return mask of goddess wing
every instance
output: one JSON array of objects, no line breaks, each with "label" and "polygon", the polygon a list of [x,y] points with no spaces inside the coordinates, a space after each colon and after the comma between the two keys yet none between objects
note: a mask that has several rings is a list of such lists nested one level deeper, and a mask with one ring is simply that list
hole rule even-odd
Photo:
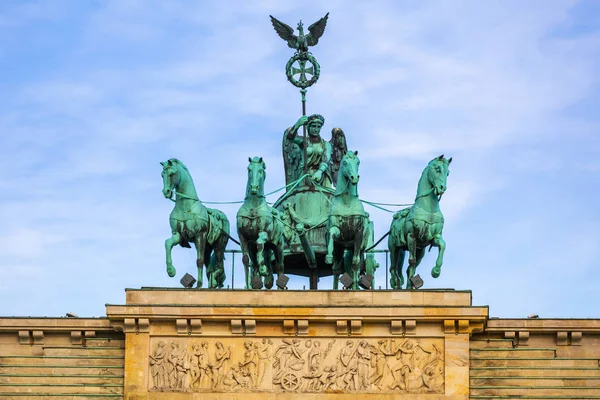
[{"label": "goddess wing", "polygon": [[297,41],[298,37],[294,33],[294,29],[288,25],[278,20],[272,16],[270,16],[272,24],[276,32],[283,40],[287,41],[289,47],[297,50]]},{"label": "goddess wing", "polygon": [[319,39],[323,34],[326,27],[327,22],[329,13],[327,13],[324,17],[320,19],[308,27],[309,33],[306,37],[306,39],[308,46],[313,46],[317,44]]},{"label": "goddess wing", "polygon": [[286,130],[283,138],[282,149],[285,173],[286,185],[296,181],[302,176],[303,162],[303,152],[299,145],[293,142],[294,141],[287,138],[288,129]]},{"label": "goddess wing", "polygon": [[332,129],[332,137],[330,141],[332,149],[332,154],[331,161],[329,165],[329,173],[332,179],[332,183],[335,185],[337,182],[338,171],[339,171],[341,161],[343,156],[348,149],[345,135],[342,129],[337,127]]}]

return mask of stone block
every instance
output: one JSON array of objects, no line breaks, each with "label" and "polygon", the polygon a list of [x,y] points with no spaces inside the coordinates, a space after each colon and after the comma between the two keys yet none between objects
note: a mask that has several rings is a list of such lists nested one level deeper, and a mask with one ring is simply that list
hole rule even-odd
[{"label": "stone block", "polygon": [[240,319],[232,319],[231,322],[231,333],[234,334],[241,334],[243,333],[242,320]]},{"label": "stone block", "polygon": [[417,321],[415,320],[406,320],[405,323],[405,334],[408,335],[416,335],[416,329]]},{"label": "stone block", "polygon": [[347,335],[348,333],[348,321],[346,320],[337,320],[336,323],[336,333],[340,335]]},{"label": "stone block", "polygon": [[568,341],[568,332],[557,332],[557,340],[556,344],[559,346],[565,346],[569,344]]},{"label": "stone block", "polygon": [[190,319],[190,324],[191,332],[194,334],[201,334],[202,332],[202,320],[200,319]]},{"label": "stone block", "polygon": [[82,345],[83,343],[83,335],[82,331],[71,331],[70,335],[71,339],[71,343],[74,345]]},{"label": "stone block", "polygon": [[392,320],[391,323],[390,331],[392,335],[402,335],[403,333],[403,321],[399,320]]},{"label": "stone block", "polygon": [[19,343],[22,345],[29,345],[31,344],[31,340],[30,331],[26,330],[22,331],[19,331],[18,333]]},{"label": "stone block", "polygon": [[571,332],[571,345],[576,346],[581,346],[582,334],[582,332]]},{"label": "stone block", "polygon": [[252,335],[256,334],[256,320],[245,320],[244,323],[244,333],[247,335]]},{"label": "stone block", "polygon": [[358,320],[351,320],[350,323],[351,334],[354,335],[361,335],[362,333],[362,321]]},{"label": "stone block", "polygon": [[298,335],[308,335],[309,331],[309,321],[307,320],[298,320],[297,323],[297,331]]},{"label": "stone block", "polygon": [[44,344],[44,331],[33,331],[32,333],[31,331],[31,336],[33,339],[33,344]]},{"label": "stone block", "polygon": [[186,319],[177,319],[176,322],[176,329],[177,333],[181,335],[184,334],[188,334],[190,331],[188,327],[188,320]]},{"label": "stone block", "polygon": [[521,346],[528,346],[529,344],[529,332],[523,331],[519,331],[518,334],[518,345]]},{"label": "stone block", "polygon": [[284,320],[283,323],[283,329],[284,333],[289,335],[294,334],[295,334],[295,327],[294,320]]}]

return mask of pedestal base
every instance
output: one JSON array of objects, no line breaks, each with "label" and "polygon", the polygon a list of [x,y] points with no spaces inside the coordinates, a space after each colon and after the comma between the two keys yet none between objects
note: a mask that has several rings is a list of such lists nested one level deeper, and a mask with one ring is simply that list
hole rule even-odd
[{"label": "pedestal base", "polygon": [[107,305],[107,314],[114,326],[121,326],[126,334],[125,399],[276,399],[378,398],[391,399],[399,396],[416,399],[467,399],[469,392],[469,337],[472,332],[481,330],[488,315],[488,307],[472,307],[470,291],[252,291],[169,289],[127,290],[127,305]]}]

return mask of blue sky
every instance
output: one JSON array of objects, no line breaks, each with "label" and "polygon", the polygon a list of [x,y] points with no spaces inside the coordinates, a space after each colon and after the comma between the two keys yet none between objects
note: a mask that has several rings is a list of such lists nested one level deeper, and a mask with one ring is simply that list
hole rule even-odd
[{"label": "blue sky", "polygon": [[[292,52],[270,27],[269,13],[293,26],[301,19],[308,25],[330,11],[328,28],[313,53],[322,65],[320,81],[308,91],[307,109],[325,115],[324,137],[337,125],[345,130],[350,148],[360,151],[361,165],[360,197],[371,201],[405,203],[413,201],[420,173],[430,159],[443,153],[453,157],[447,191],[440,205],[447,219],[443,234],[448,245],[441,277],[435,280],[428,274],[435,261],[435,250],[426,256],[419,270],[427,288],[471,289],[474,305],[490,305],[490,316],[509,317],[599,317],[600,249],[598,236],[600,196],[600,3],[596,1],[305,1],[12,1],[0,1],[0,243],[0,315],[60,316],[71,310],[81,316],[103,316],[105,303],[124,303],[124,287],[177,286],[185,271],[195,274],[194,251],[174,248],[177,279],[167,277],[164,262],[164,241],[170,234],[168,217],[172,204],[161,195],[160,161],[176,156],[190,168],[200,198],[206,201],[230,201],[243,199],[248,156],[263,156],[268,167],[267,191],[284,185],[281,145],[282,130],[294,123],[301,113],[298,91],[285,80],[284,67]],[[392,214],[370,208],[378,238],[388,230]],[[220,206],[233,222],[238,205]],[[296,287],[309,284],[305,278],[291,277]],[[378,270],[377,285],[384,285],[384,267]],[[240,288],[242,269],[237,268],[235,285]]]}]

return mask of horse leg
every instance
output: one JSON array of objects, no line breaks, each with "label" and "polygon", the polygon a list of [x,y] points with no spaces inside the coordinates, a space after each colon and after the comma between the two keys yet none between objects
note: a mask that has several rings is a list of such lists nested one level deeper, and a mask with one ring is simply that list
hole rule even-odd
[{"label": "horse leg", "polygon": [[333,264],[333,256],[334,244],[335,242],[339,237],[341,233],[338,227],[334,226],[331,226],[328,233],[329,235],[327,243],[327,254],[325,258],[325,263],[328,264]]},{"label": "horse leg", "polygon": [[411,278],[415,275],[416,271],[416,269],[425,255],[425,248],[417,248],[416,251],[415,260],[415,264],[413,265],[409,265],[407,272],[408,281],[407,282],[407,289],[414,289],[414,287],[410,279]]},{"label": "horse leg", "polygon": [[250,289],[251,287],[250,283],[251,279],[250,261],[249,254],[249,244],[244,235],[239,234],[240,245],[241,249],[242,257],[242,262],[244,266],[245,285],[245,289]]},{"label": "horse leg", "polygon": [[274,283],[273,268],[272,266],[273,262],[272,260],[273,256],[272,251],[268,249],[265,249],[264,254],[264,258],[268,264],[269,265],[265,267],[267,273],[264,276],[264,284],[266,289],[272,289]]},{"label": "horse leg", "polygon": [[443,263],[443,258],[446,246],[446,242],[443,239],[441,233],[435,235],[433,239],[433,245],[439,248],[438,256],[436,262],[436,264],[431,273],[433,278],[439,278],[441,271],[441,267]]},{"label": "horse leg", "polygon": [[399,246],[396,250],[397,254],[397,258],[396,265],[397,268],[395,272],[398,280],[397,281],[397,289],[402,289],[404,284],[403,266],[406,254],[406,251],[404,250],[400,247]]},{"label": "horse leg", "polygon": [[358,280],[359,282],[359,275],[361,267],[361,263],[364,257],[363,237],[362,232],[356,232],[354,239],[352,261],[352,274],[354,282],[353,287],[354,291],[359,289]]},{"label": "horse leg", "polygon": [[178,232],[173,232],[172,237],[165,241],[166,259],[167,272],[170,277],[174,277],[176,274],[176,270],[172,263],[172,249],[175,245],[179,244],[181,237]]},{"label": "horse leg", "polygon": [[259,276],[258,265],[258,254],[256,250],[256,247],[254,245],[249,247],[250,269],[249,267],[250,273],[248,284],[249,288],[252,288],[252,283],[251,285],[252,278],[256,277],[254,276]]},{"label": "horse leg", "polygon": [[336,245],[333,252],[334,260],[332,267],[333,281],[333,289],[338,291],[339,283],[339,278],[343,271],[344,273],[344,253],[345,251],[342,245]]},{"label": "horse leg", "polygon": [[277,274],[278,278],[279,277],[284,274],[284,264],[283,249],[284,245],[283,242],[283,238],[274,249],[275,261],[275,267]]},{"label": "horse leg", "polygon": [[268,241],[268,234],[262,230],[258,235],[258,238],[256,243],[257,249],[257,257],[259,272],[261,276],[266,277],[268,273],[268,269],[266,263],[266,261],[270,263],[270,259],[268,260],[265,259],[265,253],[270,253],[265,250],[265,245]]},{"label": "horse leg", "polygon": [[412,284],[410,280],[413,277],[416,270],[416,251],[417,253],[416,239],[413,232],[412,232],[407,235],[407,244],[408,248],[409,256],[407,271],[407,284],[406,289],[412,289]]},{"label": "horse leg", "polygon": [[403,284],[404,280],[402,272],[402,266],[404,259],[404,251],[399,247],[395,247],[391,246],[390,249],[390,273],[391,277],[390,282],[392,289],[402,289]]},{"label": "horse leg", "polygon": [[203,258],[204,262],[204,266],[206,269],[207,285],[208,288],[215,288],[215,268],[213,254],[213,247],[208,244],[206,244]]},{"label": "horse leg", "polygon": [[[205,233],[202,232],[197,235],[195,242],[195,246],[197,251],[197,259],[196,264],[197,262],[198,275],[197,288],[201,288],[203,285],[203,270],[206,244]],[[210,281],[208,284],[210,288]]]}]

